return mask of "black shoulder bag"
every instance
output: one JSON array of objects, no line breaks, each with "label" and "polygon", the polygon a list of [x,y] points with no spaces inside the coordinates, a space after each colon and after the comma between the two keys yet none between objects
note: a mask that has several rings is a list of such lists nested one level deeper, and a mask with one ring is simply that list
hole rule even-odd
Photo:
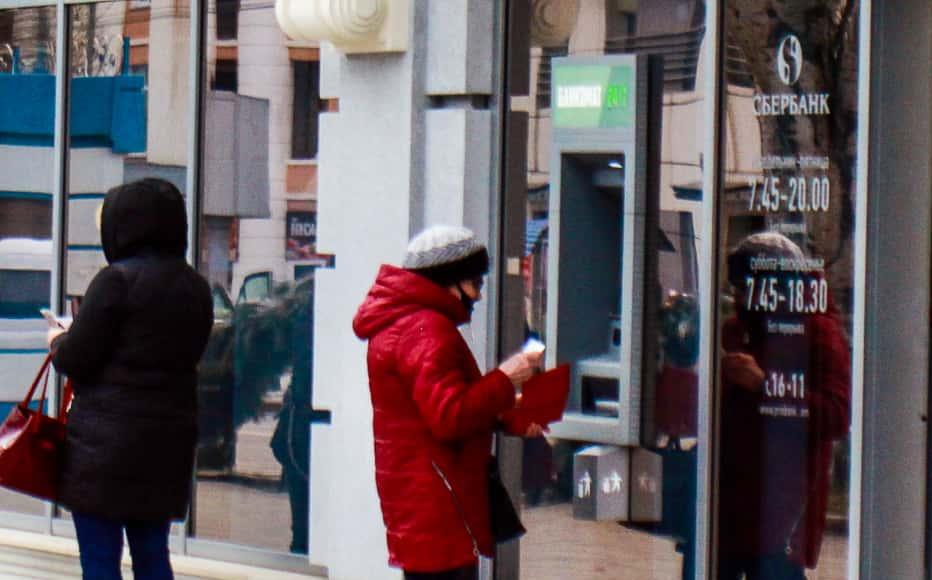
[{"label": "black shoulder bag", "polygon": [[503,543],[520,537],[526,532],[507,490],[502,482],[498,466],[497,458],[493,456],[490,460],[488,472],[488,489],[491,533],[495,543]]}]

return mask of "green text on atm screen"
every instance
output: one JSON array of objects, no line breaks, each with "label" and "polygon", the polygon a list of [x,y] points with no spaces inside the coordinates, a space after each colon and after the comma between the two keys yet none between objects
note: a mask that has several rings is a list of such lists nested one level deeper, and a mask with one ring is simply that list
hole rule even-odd
[{"label": "green text on atm screen", "polygon": [[554,63],[553,76],[552,107],[554,126],[558,128],[617,128],[634,126],[634,68],[629,65],[600,65],[596,64],[574,65]]}]

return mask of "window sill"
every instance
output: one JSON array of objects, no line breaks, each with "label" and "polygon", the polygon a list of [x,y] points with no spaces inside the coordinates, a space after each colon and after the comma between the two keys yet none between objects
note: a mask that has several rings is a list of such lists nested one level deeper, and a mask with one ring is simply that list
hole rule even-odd
[{"label": "window sill", "polygon": [[284,45],[289,48],[319,48],[320,46],[319,41],[310,41],[287,39]]}]

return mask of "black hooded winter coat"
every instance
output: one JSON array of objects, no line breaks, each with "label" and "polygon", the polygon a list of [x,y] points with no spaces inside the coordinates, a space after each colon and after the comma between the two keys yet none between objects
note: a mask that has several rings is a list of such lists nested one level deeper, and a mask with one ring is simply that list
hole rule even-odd
[{"label": "black hooded winter coat", "polygon": [[101,239],[108,266],[93,278],[71,328],[52,343],[54,368],[73,379],[75,396],[68,419],[67,438],[60,490],[60,502],[74,512],[121,521],[161,521],[184,518],[188,507],[197,433],[196,401],[197,365],[204,351],[213,323],[212,297],[207,282],[185,262],[187,230],[184,200],[178,190],[165,181],[150,179],[115,187],[107,193],[102,210]]}]

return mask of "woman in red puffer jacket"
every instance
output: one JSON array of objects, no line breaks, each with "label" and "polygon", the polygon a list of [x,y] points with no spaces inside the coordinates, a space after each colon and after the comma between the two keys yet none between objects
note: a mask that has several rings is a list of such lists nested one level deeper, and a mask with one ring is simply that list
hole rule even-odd
[{"label": "woman in red puffer jacket", "polygon": [[[848,435],[850,420],[851,351],[831,296],[826,296],[825,312],[804,312],[778,301],[775,308],[761,308],[757,301],[765,293],[746,291],[757,279],[783,290],[788,283],[809,285],[824,278],[824,271],[795,269],[807,264],[803,251],[787,237],[777,232],[760,232],[744,238],[728,256],[727,274],[734,293],[736,314],[724,321],[721,330],[721,413],[719,511],[719,579],[805,579],[805,568],[816,568],[826,527],[834,446]],[[791,384],[778,387],[780,377],[795,377],[802,377],[799,389]]]},{"label": "woman in red puffer jacket", "polygon": [[[517,354],[484,376],[457,327],[469,321],[473,305],[481,296],[482,279],[490,264],[486,248],[465,228],[437,226],[420,233],[410,242],[402,269],[384,264],[352,324],[358,337],[369,341],[367,360],[373,409],[376,479],[387,536],[389,564],[403,568],[407,579],[475,579],[478,555],[493,556],[494,543],[490,532],[487,477],[493,432],[499,416],[515,406],[515,387],[531,377],[541,355]],[[530,435],[539,434],[539,427],[533,426]]]}]

